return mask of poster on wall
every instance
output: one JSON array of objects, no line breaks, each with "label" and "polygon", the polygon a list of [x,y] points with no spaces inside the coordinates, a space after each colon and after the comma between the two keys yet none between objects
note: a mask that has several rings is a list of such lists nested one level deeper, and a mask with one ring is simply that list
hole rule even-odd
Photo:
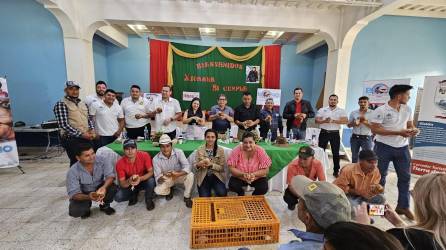
[{"label": "poster on wall", "polygon": [[200,98],[200,92],[193,92],[183,91],[182,100],[185,101],[192,101],[192,99],[196,98]]},{"label": "poster on wall", "polygon": [[0,168],[6,168],[15,167],[19,166],[19,160],[16,141],[15,140],[15,134],[13,128],[13,123],[7,84],[7,82],[5,78],[0,77]]},{"label": "poster on wall", "polygon": [[146,100],[147,99],[150,104],[151,105],[156,102],[160,100],[161,98],[161,94],[159,93],[144,93],[143,96]]},{"label": "poster on wall", "polygon": [[246,83],[259,83],[260,81],[260,66],[247,65],[246,68]]},{"label": "poster on wall", "polygon": [[405,84],[410,85],[410,79],[390,79],[386,80],[372,80],[364,81],[364,88],[363,95],[369,97],[370,109],[374,110],[378,107],[386,103],[390,98],[388,93],[390,89],[393,85],[401,84]]},{"label": "poster on wall", "polygon": [[264,105],[266,101],[268,98],[272,98],[275,106],[280,106],[281,92],[281,90],[279,89],[272,89],[258,88],[257,90],[257,94],[256,105]]},{"label": "poster on wall", "polygon": [[446,115],[446,76],[427,76],[425,79],[424,86],[417,127],[420,129],[420,134],[416,137],[413,151],[412,166],[412,173],[422,175],[434,172],[446,172]]}]

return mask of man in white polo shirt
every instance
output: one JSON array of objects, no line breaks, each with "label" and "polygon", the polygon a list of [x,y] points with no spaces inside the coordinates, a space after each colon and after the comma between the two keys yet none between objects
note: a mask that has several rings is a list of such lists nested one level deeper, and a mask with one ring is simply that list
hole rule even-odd
[{"label": "man in white polo shirt", "polygon": [[99,136],[99,143],[98,147],[104,146],[116,140],[120,135],[123,130],[124,126],[124,117],[122,109],[116,101],[116,92],[111,89],[106,89],[104,96],[104,100],[98,101],[93,103],[90,108],[90,113],[95,123],[96,132]]},{"label": "man in white polo shirt", "polygon": [[97,82],[95,87],[96,89],[96,93],[91,95],[86,96],[85,101],[85,102],[90,109],[91,107],[91,105],[104,99],[105,92],[107,89],[107,85],[103,80],[102,82],[101,80]]},{"label": "man in white polo shirt", "polygon": [[156,131],[160,131],[169,136],[172,140],[176,138],[176,128],[177,126],[175,121],[181,117],[182,113],[180,105],[177,99],[171,98],[172,90],[170,86],[165,85],[162,88],[161,94],[162,98],[152,106],[152,111],[150,115],[155,117]]},{"label": "man in white polo shirt", "polygon": [[141,96],[141,91],[139,85],[132,85],[130,89],[130,96],[123,99],[121,103],[125,118],[125,126],[127,133],[127,137],[131,139],[137,139],[137,137],[144,137],[144,129],[147,127],[150,136],[151,127],[148,119],[150,111],[150,106],[149,101]]},{"label": "man in white polo shirt", "polygon": [[413,87],[409,85],[395,85],[389,89],[390,100],[387,103],[377,108],[372,115],[371,124],[372,133],[376,134],[375,141],[376,139],[374,150],[378,156],[378,166],[381,176],[380,184],[384,187],[385,185],[388,168],[390,161],[392,161],[398,178],[398,203],[395,211],[399,214],[403,214],[408,218],[413,220],[414,216],[410,210],[410,199],[409,188],[411,175],[410,170],[411,157],[409,150],[409,138],[417,135],[420,131],[413,125],[412,110],[407,104],[410,98],[410,91]]},{"label": "man in white polo shirt", "polygon": [[338,177],[340,166],[340,159],[339,155],[340,143],[340,135],[339,131],[343,124],[348,124],[348,119],[347,114],[345,110],[337,107],[338,101],[338,95],[332,94],[329,98],[329,106],[319,109],[317,113],[315,118],[315,122],[320,125],[321,130],[319,136],[319,147],[326,149],[328,142],[330,142],[331,149],[333,157],[333,165],[334,169],[333,176]]}]

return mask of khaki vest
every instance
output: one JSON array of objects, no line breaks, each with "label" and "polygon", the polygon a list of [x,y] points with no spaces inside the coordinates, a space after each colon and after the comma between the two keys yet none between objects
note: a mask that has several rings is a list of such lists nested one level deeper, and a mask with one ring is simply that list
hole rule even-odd
[{"label": "khaki vest", "polygon": [[[80,101],[77,105],[73,102],[67,99],[68,98],[63,98],[61,101],[67,106],[68,110],[68,122],[73,128],[77,129],[83,133],[87,132],[89,130],[88,121],[88,108],[86,104],[84,102]],[[66,132],[62,130],[62,135]]]}]

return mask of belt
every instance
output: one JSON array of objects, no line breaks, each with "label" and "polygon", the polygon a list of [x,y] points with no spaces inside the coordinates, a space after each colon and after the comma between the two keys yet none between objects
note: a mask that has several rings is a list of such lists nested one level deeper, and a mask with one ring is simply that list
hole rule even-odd
[{"label": "belt", "polygon": [[368,135],[364,135],[352,134],[352,138],[363,139],[368,139],[372,136]]},{"label": "belt", "polygon": [[321,129],[321,132],[328,133],[339,133],[339,130],[329,130]]}]

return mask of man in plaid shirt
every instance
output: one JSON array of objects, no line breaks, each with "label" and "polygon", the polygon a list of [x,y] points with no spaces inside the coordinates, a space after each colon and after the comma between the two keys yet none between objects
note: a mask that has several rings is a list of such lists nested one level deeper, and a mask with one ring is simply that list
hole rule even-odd
[{"label": "man in plaid shirt", "polygon": [[65,97],[56,103],[53,110],[60,129],[61,129],[61,141],[62,145],[65,149],[70,160],[70,166],[77,162],[75,153],[78,145],[81,143],[88,143],[93,146],[95,145],[94,141],[96,137],[94,130],[94,123],[90,118],[87,105],[79,99],[79,91],[80,87],[75,81],[67,81],[65,89]]}]

